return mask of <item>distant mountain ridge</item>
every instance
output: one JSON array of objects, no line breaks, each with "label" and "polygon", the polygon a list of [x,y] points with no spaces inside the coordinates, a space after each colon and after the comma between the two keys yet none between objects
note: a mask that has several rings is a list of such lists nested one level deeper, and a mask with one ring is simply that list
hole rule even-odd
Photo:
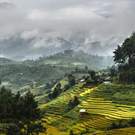
[{"label": "distant mountain ridge", "polygon": [[30,84],[33,82],[37,82],[41,84],[45,84],[53,81],[54,80],[61,79],[66,73],[70,73],[71,71],[75,70],[76,67],[85,69],[83,68],[86,66],[90,69],[94,70],[98,70],[106,68],[114,63],[112,57],[95,56],[87,54],[81,51],[77,52],[76,52],[72,50],[67,50],[63,52],[62,52],[46,57],[42,57],[36,60],[30,60],[20,61],[16,61],[5,58],[0,58],[0,79],[3,81],[5,81],[15,85],[22,86],[27,85],[25,84]]},{"label": "distant mountain ridge", "polygon": [[109,56],[102,56],[92,55],[85,53],[82,51],[76,51],[78,52],[71,50],[66,50],[63,52],[57,53],[53,55],[46,57],[42,57],[37,60],[37,62],[41,64],[45,64],[57,66],[75,67],[82,67],[87,66],[91,69],[94,69],[99,70],[107,67],[113,65],[113,57]]},{"label": "distant mountain ridge", "polygon": [[15,63],[16,62],[12,60],[7,58],[1,57],[0,58],[0,65],[6,65]]},{"label": "distant mountain ridge", "polygon": [[54,66],[71,67],[82,67],[87,66],[92,69],[102,69],[107,67],[113,65],[113,57],[111,56],[104,56],[92,55],[85,53],[82,51],[65,50],[65,51],[54,54],[47,57],[39,57],[39,58],[35,60],[32,60],[16,61],[9,58],[0,57],[0,65],[6,65],[17,64],[32,65],[32,66],[37,65],[49,65]]}]

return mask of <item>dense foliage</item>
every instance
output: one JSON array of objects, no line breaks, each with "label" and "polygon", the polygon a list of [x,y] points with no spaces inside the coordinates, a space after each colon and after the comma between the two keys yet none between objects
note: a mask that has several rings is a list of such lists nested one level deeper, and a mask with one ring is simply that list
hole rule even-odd
[{"label": "dense foliage", "polygon": [[30,93],[32,92],[28,92],[23,96],[21,96],[19,92],[17,94],[13,94],[10,90],[5,89],[3,86],[0,90],[0,121],[2,128],[1,127],[2,131],[0,132],[3,132],[8,135],[28,135],[36,133],[37,134],[43,131],[43,127],[41,123],[41,113],[39,108],[38,110],[38,105],[36,101],[34,100],[34,96]]},{"label": "dense foliage", "polygon": [[108,128],[108,130],[116,129],[130,127],[135,127],[135,119],[133,118],[129,120],[120,120],[112,122],[112,123]]},{"label": "dense foliage", "polygon": [[119,68],[119,81],[124,82],[131,83],[135,82],[135,78],[134,80],[135,74],[135,68],[134,70],[135,66],[135,33],[134,33],[130,36],[132,37],[127,38],[120,47],[120,45],[119,44],[116,50],[114,52],[114,60],[117,64],[118,62]]},{"label": "dense foliage", "polygon": [[70,110],[77,106],[80,102],[77,96],[74,96],[74,98],[70,100],[69,101],[68,106],[68,110]]},{"label": "dense foliage", "polygon": [[69,74],[68,77],[68,83],[70,87],[74,86],[76,82],[75,79],[75,77],[71,74]]},{"label": "dense foliage", "polygon": [[48,97],[50,98],[48,99],[53,99],[60,95],[62,91],[61,87],[61,83],[60,83],[56,84],[57,85],[53,88],[55,89],[50,93],[49,93]]},{"label": "dense foliage", "polygon": [[34,60],[18,61],[14,61],[4,58],[0,58],[0,76],[2,79],[2,81],[5,81],[11,83],[14,87],[14,85],[19,87],[24,85],[29,84],[33,82],[36,82],[41,84],[46,83],[50,83],[51,81],[63,78],[63,77],[66,73],[70,73],[72,71],[77,67],[82,68],[87,65],[90,69],[102,69],[108,66],[112,65],[113,62],[112,57],[106,57],[94,56],[87,54],[83,52],[75,52],[67,50],[68,51],[58,53],[51,56],[46,57],[42,57],[38,59]]}]

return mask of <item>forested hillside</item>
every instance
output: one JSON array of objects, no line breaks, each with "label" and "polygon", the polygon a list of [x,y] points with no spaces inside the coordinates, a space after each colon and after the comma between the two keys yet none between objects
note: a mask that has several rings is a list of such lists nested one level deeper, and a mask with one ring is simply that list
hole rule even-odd
[{"label": "forested hillside", "polygon": [[71,50],[67,50],[64,52],[58,53],[48,57],[42,57],[36,60],[15,61],[9,59],[3,58],[0,59],[0,76],[2,81],[10,83],[15,86],[18,87],[23,86],[29,84],[33,84],[31,83],[35,82],[39,84],[44,84],[52,82],[57,80],[63,78],[66,73],[69,73],[77,68],[83,68],[86,66],[90,69],[98,70],[101,69],[108,67],[106,66],[111,66],[113,62],[112,61],[112,57],[104,57],[88,55],[88,54],[81,52],[75,52]]},{"label": "forested hillside", "polygon": [[102,56],[92,55],[85,53],[82,51],[78,51],[76,52],[72,50],[65,50],[64,52],[58,53],[53,55],[46,58],[42,58],[42,56],[38,61],[39,63],[52,65],[58,66],[71,67],[82,67],[87,66],[91,69],[95,69],[97,70],[107,68],[105,67],[113,65],[113,58],[110,56]]}]

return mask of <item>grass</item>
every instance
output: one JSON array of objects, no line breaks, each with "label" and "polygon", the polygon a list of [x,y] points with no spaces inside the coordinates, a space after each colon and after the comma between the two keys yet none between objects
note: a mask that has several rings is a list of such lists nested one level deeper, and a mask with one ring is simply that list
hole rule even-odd
[{"label": "grass", "polygon": [[[135,129],[131,128],[121,129],[109,131],[106,131],[106,130],[110,125],[112,122],[117,120],[124,119],[129,119],[135,117],[135,108],[134,103],[132,103],[135,99],[131,98],[130,96],[128,100],[127,99],[131,92],[135,94],[135,85],[120,85],[116,84],[108,85],[102,84],[96,87],[92,88],[85,88],[81,82],[67,91],[63,92],[59,97],[51,101],[46,104],[42,104],[40,107],[43,111],[44,109],[45,115],[44,120],[46,120],[47,124],[48,125],[52,127],[57,129],[57,131],[59,131],[58,135],[65,134],[69,134],[70,129],[71,130],[77,135],[81,134],[92,134],[96,133],[100,135],[106,135],[106,132],[109,134],[113,135],[121,133],[128,132],[128,129],[132,129],[131,131],[131,135],[134,135],[135,131]],[[80,104],[70,111],[68,112],[65,111],[68,103],[74,96],[78,96],[79,100],[80,100]],[[80,118],[79,111],[81,109],[86,109],[88,114],[88,115],[83,118]],[[130,93],[125,98],[124,95],[122,99],[121,99],[115,96],[118,91],[120,95],[126,94]],[[126,102],[124,101],[127,100]]]}]

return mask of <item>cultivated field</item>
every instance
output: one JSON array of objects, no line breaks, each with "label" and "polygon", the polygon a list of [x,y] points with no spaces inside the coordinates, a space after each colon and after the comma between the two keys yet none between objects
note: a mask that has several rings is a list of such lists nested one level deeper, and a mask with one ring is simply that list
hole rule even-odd
[{"label": "cultivated field", "polygon": [[[127,89],[128,87],[128,91],[132,91],[133,94],[134,90],[134,86],[127,86],[123,87],[122,85],[111,84],[107,85],[104,84],[90,88],[83,87],[83,83],[80,83],[69,90],[63,93],[57,98],[53,100],[46,104],[41,105],[40,107],[45,113],[44,121],[46,121],[46,124],[48,128],[47,134],[50,135],[56,135],[56,131],[58,135],[69,135],[69,132],[72,130],[74,134],[78,135],[82,134],[87,135],[107,135],[105,134],[114,135],[127,135],[127,133],[130,135],[134,135],[135,133],[135,128],[126,128],[108,131],[107,129],[111,124],[114,120],[115,121],[123,119],[130,119],[135,117],[135,107],[132,103],[133,99],[128,101],[129,102],[124,102],[124,99],[121,100],[116,99],[114,96],[118,92],[125,95],[124,91],[121,92],[120,89],[123,88]],[[80,104],[70,111],[66,112],[67,105],[70,99],[71,99],[75,96],[79,97],[80,103]],[[86,116],[80,117],[79,110],[82,109],[86,109],[87,113],[87,115]],[[115,89],[113,94],[112,92],[111,94],[111,89]],[[122,105],[122,100],[123,100],[123,104]],[[127,92],[126,89],[125,92]]]}]

